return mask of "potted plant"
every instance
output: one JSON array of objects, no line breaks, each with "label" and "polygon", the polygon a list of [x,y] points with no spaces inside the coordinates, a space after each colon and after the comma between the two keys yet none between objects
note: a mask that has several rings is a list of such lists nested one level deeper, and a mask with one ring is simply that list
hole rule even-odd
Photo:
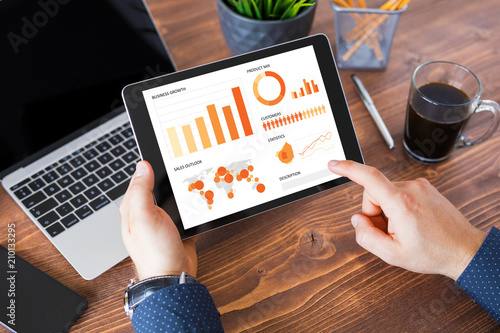
[{"label": "potted plant", "polygon": [[239,54],[295,39],[307,36],[309,32],[313,20],[316,7],[316,0],[217,0],[219,19],[224,37],[228,47],[233,55]]}]

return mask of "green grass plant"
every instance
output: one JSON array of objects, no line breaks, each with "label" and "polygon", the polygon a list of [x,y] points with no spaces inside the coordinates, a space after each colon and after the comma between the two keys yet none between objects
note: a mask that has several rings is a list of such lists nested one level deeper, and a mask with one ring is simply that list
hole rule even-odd
[{"label": "green grass plant", "polygon": [[225,2],[236,12],[247,17],[260,20],[283,20],[292,18],[296,16],[305,8],[314,5],[315,0],[222,0]]}]

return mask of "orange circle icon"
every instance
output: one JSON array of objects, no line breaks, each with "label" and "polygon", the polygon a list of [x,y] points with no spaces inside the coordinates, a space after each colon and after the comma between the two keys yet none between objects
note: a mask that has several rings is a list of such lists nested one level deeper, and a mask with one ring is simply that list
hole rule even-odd
[{"label": "orange circle icon", "polygon": [[[284,81],[283,80],[277,73],[270,71],[266,71],[264,72],[259,74],[256,78],[253,85],[253,91],[255,96],[259,102],[265,105],[272,106],[277,104],[284,98],[286,90]],[[258,88],[259,82],[265,77],[272,77],[276,79],[279,83],[280,85],[280,93],[278,97],[276,99],[272,100],[267,100],[262,97],[259,93]]]},{"label": "orange circle icon", "polygon": [[199,180],[194,183],[196,189],[198,190],[202,190],[204,187],[204,183],[201,181]]},{"label": "orange circle icon", "polygon": [[246,178],[249,177],[249,173],[248,170],[244,169],[242,170],[241,170],[240,174],[242,178]]}]

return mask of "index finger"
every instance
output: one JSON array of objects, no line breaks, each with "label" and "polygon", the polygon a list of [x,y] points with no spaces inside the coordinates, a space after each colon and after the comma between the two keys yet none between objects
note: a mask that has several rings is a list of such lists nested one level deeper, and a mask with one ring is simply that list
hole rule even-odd
[{"label": "index finger", "polygon": [[379,170],[373,167],[364,165],[353,161],[334,161],[329,162],[328,166],[329,170],[338,175],[346,177],[364,187],[371,197],[380,203],[380,204],[389,198],[393,197],[395,189],[393,183],[386,178]]}]

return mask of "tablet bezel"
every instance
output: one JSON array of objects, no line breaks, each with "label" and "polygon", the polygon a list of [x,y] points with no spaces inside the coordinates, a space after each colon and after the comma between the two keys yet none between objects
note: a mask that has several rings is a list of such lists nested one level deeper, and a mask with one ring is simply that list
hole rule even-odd
[{"label": "tablet bezel", "polygon": [[279,54],[308,46],[313,46],[327,93],[330,105],[335,105],[335,112],[332,111],[343,148],[346,159],[364,163],[338,72],[328,38],[322,34],[318,34],[227,59],[128,85],[123,89],[122,94],[136,140],[142,158],[151,164],[155,173],[155,184],[153,192],[158,206],[162,207],[170,216],[177,227],[182,239],[188,238],[207,231],[250,217],[340,185],[349,182],[348,178],[342,177],[311,187],[208,222],[192,228],[184,229],[178,208],[153,128],[143,95],[143,91],[190,78]]}]

